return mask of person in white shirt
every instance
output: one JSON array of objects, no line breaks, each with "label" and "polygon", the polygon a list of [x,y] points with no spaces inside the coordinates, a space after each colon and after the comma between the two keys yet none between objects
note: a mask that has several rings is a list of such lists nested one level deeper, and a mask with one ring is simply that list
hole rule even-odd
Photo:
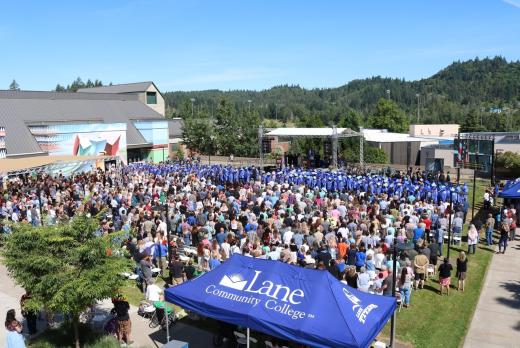
[{"label": "person in white shirt", "polygon": [[283,235],[283,240],[284,244],[290,245],[289,244],[291,243],[291,239],[292,239],[294,234],[291,229],[289,226]]},{"label": "person in white shirt", "polygon": [[161,298],[163,291],[160,287],[155,284],[155,280],[153,277],[149,282],[146,292],[146,300],[147,300],[152,303],[157,301],[161,301]]}]

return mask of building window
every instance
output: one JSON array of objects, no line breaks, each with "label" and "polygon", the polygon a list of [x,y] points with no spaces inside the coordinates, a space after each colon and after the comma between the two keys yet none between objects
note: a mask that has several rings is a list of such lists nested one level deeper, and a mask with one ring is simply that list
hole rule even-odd
[{"label": "building window", "polygon": [[157,104],[157,99],[156,92],[146,92],[146,100],[147,104]]}]

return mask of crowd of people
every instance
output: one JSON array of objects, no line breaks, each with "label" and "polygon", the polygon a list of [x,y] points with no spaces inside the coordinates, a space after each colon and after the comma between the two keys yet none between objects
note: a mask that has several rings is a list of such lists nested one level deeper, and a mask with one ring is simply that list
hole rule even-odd
[{"label": "crowd of people", "polygon": [[[254,167],[237,168],[220,165],[202,165],[198,162],[182,161],[157,164],[135,163],[119,168],[114,167],[67,177],[36,173],[3,181],[3,194],[0,198],[0,229],[6,234],[11,233],[11,223],[23,222],[38,226],[66,222],[80,212],[96,217],[101,212],[100,235],[123,230],[128,238],[121,242],[134,260],[147,297],[158,297],[152,269],[158,267],[163,275],[169,274],[169,285],[176,285],[213,269],[236,253],[252,257],[276,260],[304,267],[328,271],[341,281],[361,291],[392,297],[393,269],[393,245],[397,250],[397,284],[403,306],[410,306],[411,289],[422,289],[432,266],[439,275],[440,294],[449,289],[452,267],[449,259],[443,258],[438,268],[438,259],[443,257],[443,247],[450,225],[452,242],[460,238],[469,208],[467,186],[454,184],[444,176],[435,178],[416,172],[384,174],[287,168],[263,172]],[[489,234],[496,226],[496,219],[500,219],[500,230],[506,231],[509,239],[516,228],[516,211],[513,207],[496,215],[492,214],[482,226],[471,225],[468,234],[468,253],[460,252],[456,266],[459,289],[463,291],[469,255],[474,254],[480,238],[480,229],[486,230],[486,243],[493,242]],[[508,243],[500,237],[501,252]],[[193,258],[186,250],[195,249]]]}]

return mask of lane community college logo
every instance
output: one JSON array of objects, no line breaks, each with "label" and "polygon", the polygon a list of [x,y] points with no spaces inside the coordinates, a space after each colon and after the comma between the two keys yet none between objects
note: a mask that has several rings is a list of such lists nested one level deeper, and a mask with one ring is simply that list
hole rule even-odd
[{"label": "lane community college logo", "polygon": [[233,274],[230,276],[224,275],[219,284],[236,290],[243,290],[246,285],[247,285],[247,281],[243,279],[243,277],[239,274]]}]

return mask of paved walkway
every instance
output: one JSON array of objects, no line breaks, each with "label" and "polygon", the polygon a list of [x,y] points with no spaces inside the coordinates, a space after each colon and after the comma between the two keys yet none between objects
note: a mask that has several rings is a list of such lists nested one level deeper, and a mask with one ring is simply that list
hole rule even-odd
[{"label": "paved walkway", "polygon": [[499,347],[520,348],[520,271],[518,267],[520,263],[520,243],[517,235],[517,240],[509,243],[506,253],[493,255],[471,325],[465,339],[464,348],[477,348]]},{"label": "paved walkway", "polygon": [[[21,296],[25,293],[23,289],[19,286],[15,285],[11,278],[7,275],[7,270],[5,266],[0,262],[0,319],[2,323],[4,322],[6,313],[9,309],[15,309],[16,313],[18,319],[21,320],[22,318],[20,310],[20,300]],[[4,346],[6,339],[6,329],[0,329],[0,346]]]}]

